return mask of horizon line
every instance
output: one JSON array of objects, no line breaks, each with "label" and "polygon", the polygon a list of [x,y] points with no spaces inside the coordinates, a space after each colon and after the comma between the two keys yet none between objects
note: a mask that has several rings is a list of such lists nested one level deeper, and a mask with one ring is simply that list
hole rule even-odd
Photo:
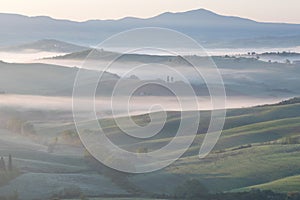
[{"label": "horizon line", "polygon": [[260,21],[249,18],[239,16],[235,15],[223,15],[208,9],[202,8],[197,8],[199,9],[194,9],[177,12],[170,12],[172,11],[162,12],[161,13],[148,17],[143,17],[127,16],[119,18],[113,19],[107,18],[109,19],[99,19],[101,18],[95,19],[91,18],[91,19],[80,21],[81,20],[76,20],[64,18],[56,18],[52,16],[46,15],[29,15],[17,13],[1,12],[0,11],[0,15],[3,14],[10,15],[14,15],[31,18],[40,18],[44,17],[45,18],[49,18],[53,20],[64,21],[68,21],[78,23],[84,23],[94,21],[120,21],[126,19],[138,19],[145,20],[154,18],[164,14],[181,14],[196,11],[200,11],[200,10],[212,13],[213,14],[224,17],[231,17],[243,19],[248,20],[259,23],[279,24],[283,24],[300,25],[300,23],[287,22],[283,22],[277,21],[278,22],[270,21]]}]

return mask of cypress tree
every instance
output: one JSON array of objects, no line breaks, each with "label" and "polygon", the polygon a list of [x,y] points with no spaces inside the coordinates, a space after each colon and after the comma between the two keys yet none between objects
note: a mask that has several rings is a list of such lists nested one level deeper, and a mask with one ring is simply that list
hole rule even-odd
[{"label": "cypress tree", "polygon": [[6,167],[5,162],[3,157],[1,157],[0,164],[0,170],[2,170],[6,171]]},{"label": "cypress tree", "polygon": [[9,156],[9,160],[8,167],[9,171],[12,171],[13,170],[12,161],[12,157],[10,153]]}]

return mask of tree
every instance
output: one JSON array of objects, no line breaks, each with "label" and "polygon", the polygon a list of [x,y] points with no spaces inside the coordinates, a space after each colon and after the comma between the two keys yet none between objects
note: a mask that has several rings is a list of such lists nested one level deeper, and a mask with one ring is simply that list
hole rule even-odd
[{"label": "tree", "polygon": [[22,126],[22,132],[20,132],[26,135],[33,135],[31,134],[35,135],[36,133],[35,128],[33,124],[28,122],[24,122],[26,123]]},{"label": "tree", "polygon": [[88,200],[88,198],[82,193],[80,196],[80,200]]},{"label": "tree", "polygon": [[202,197],[204,197],[208,195],[208,191],[205,186],[200,183],[201,182],[196,179],[191,179],[184,182],[184,183],[176,188],[175,195],[177,197],[185,199],[198,199]]},{"label": "tree", "polygon": [[8,166],[8,170],[11,171],[13,170],[12,157],[10,153],[9,155],[9,159]]},{"label": "tree", "polygon": [[56,144],[57,146],[58,141],[58,137],[55,137],[52,143],[48,144],[48,147],[47,152],[49,153],[53,153],[55,149]]},{"label": "tree", "polygon": [[6,128],[10,130],[15,133],[21,133],[23,124],[24,124],[24,121],[22,119],[15,117],[12,118],[7,121]]},{"label": "tree", "polygon": [[5,162],[3,157],[1,157],[0,164],[0,170],[2,170],[6,171],[6,167]]},{"label": "tree", "polygon": [[141,147],[137,149],[137,153],[148,153],[148,148],[146,147]]}]

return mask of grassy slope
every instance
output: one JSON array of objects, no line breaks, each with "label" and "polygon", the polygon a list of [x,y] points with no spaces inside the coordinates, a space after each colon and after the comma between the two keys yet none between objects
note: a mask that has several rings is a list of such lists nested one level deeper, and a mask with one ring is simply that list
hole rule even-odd
[{"label": "grassy slope", "polygon": [[243,188],[234,191],[247,191],[252,189],[257,188],[265,190],[273,190],[279,192],[293,192],[291,191],[299,192],[300,184],[300,175],[295,175],[297,176],[293,176],[284,178],[266,183],[249,187]]},{"label": "grassy slope", "polygon": [[[204,135],[200,134],[197,136],[196,141],[182,158],[172,165],[160,171],[144,175],[139,175],[131,177],[131,181],[146,191],[162,193],[173,193],[175,186],[188,178],[199,178],[212,192],[233,190],[243,187],[249,187],[300,174],[300,147],[299,140],[294,144],[283,144],[286,138],[291,137],[296,138],[300,138],[300,103],[294,103],[285,105],[267,106],[239,109],[233,109],[228,111],[224,130],[213,152],[205,159],[199,160],[197,156],[200,145]],[[122,144],[124,148],[132,149],[144,146],[155,149],[165,145],[169,142],[176,131],[180,120],[180,115],[176,112],[170,112],[168,118],[167,126],[160,134],[147,141],[137,140],[125,137],[116,126],[116,124],[109,120],[102,121],[102,125],[104,125],[108,135],[111,139]],[[147,115],[135,117],[135,120],[140,126],[147,122]],[[201,116],[207,121],[210,116],[208,112],[203,112]],[[200,130],[205,130],[206,123],[200,125]],[[251,147],[246,148],[241,146],[251,144]]]},{"label": "grassy slope", "polygon": [[[214,150],[220,150],[228,148],[232,148],[241,145],[256,143],[262,143],[280,139],[289,136],[297,135],[300,131],[300,104],[292,104],[294,105],[271,106],[242,109],[237,109],[229,110],[227,116],[225,126],[220,139]],[[145,146],[156,147],[169,142],[176,131],[181,117],[175,112],[171,112],[169,115],[167,124],[161,133],[151,139],[152,140],[142,141],[136,140],[135,143]],[[112,138],[116,138],[125,137],[120,132],[115,123],[105,121],[104,125],[109,129],[107,134]],[[205,123],[201,123],[199,129],[201,132],[207,128],[207,119],[211,116],[206,112],[200,114]],[[199,143],[194,144],[198,147],[204,136],[203,134],[199,134],[195,140]],[[140,117],[141,122],[145,116]],[[190,151],[194,151],[193,145]],[[126,144],[125,140],[122,141]],[[130,142],[134,142],[131,139]]]},{"label": "grassy slope", "polygon": [[221,191],[234,189],[243,186],[249,186],[267,182],[296,174],[300,174],[300,169],[297,167],[300,165],[299,156],[300,145],[266,145],[262,146],[257,146],[250,148],[233,151],[229,150],[223,153],[213,154],[201,161],[196,157],[188,157],[181,160],[176,164],[167,169],[169,171],[173,173],[190,175],[190,177],[196,177],[201,179],[205,185],[207,185],[212,191]]},{"label": "grassy slope", "polygon": [[[286,137],[292,137],[299,138],[300,134],[300,103],[295,104],[268,106],[240,109],[229,110],[228,113],[224,130],[213,152],[205,159],[199,160],[197,156],[200,147],[199,143],[203,138],[203,133],[197,136],[196,141],[182,158],[170,166],[157,172],[143,175],[130,176],[130,180],[137,185],[146,191],[157,193],[172,193],[177,185],[189,178],[197,178],[205,184],[212,192],[221,191],[228,191],[252,186],[265,188],[259,184],[269,183],[292,176],[296,176],[300,174],[300,144],[295,143],[291,144],[282,144]],[[162,146],[169,142],[172,138],[180,120],[180,115],[176,112],[170,112],[166,128],[158,136],[154,137],[150,140],[145,141],[124,139],[119,129],[116,128],[116,124],[107,119],[103,121],[109,136],[114,140],[122,139],[124,147],[132,148],[132,141],[136,147],[147,146],[154,148]],[[56,163],[63,164],[75,164],[77,167],[77,158],[70,158],[66,161],[64,156],[46,157],[52,160]],[[140,126],[147,122],[147,115],[134,118]],[[203,112],[201,116],[204,117],[205,122],[210,116],[208,112]],[[59,130],[70,129],[70,125],[66,126],[62,125]],[[276,182],[277,187],[283,187],[284,182]],[[21,152],[16,153],[16,157],[24,157]],[[286,187],[286,190],[293,191],[295,187]],[[204,130],[206,125],[203,123],[199,128]],[[241,146],[250,144],[253,146],[245,148]],[[35,160],[27,154],[26,159]],[[43,161],[43,158],[37,160]],[[87,126],[91,127],[92,123]]]},{"label": "grassy slope", "polygon": [[[174,164],[167,168],[158,172],[132,178],[133,182],[144,187],[149,191],[172,192],[174,188],[170,182],[177,182],[178,184],[189,177],[198,178],[212,191],[224,191],[261,184],[283,178],[300,174],[300,159],[300,144],[281,144],[284,139],[288,137],[292,137],[299,138],[300,132],[300,104],[291,104],[293,105],[270,106],[250,108],[251,109],[237,109],[229,111],[224,131],[213,153],[203,160],[199,160],[197,156],[199,149],[199,144],[194,144],[186,155]],[[145,144],[149,143],[152,145],[162,142],[167,142],[172,139],[167,137],[139,144]],[[294,191],[296,187],[284,187],[286,191]],[[247,148],[239,148],[247,144],[253,145]],[[156,186],[150,183],[158,182],[162,182]],[[197,139],[201,140],[204,135],[199,135]],[[278,182],[278,188],[280,184],[285,182]],[[297,190],[300,191],[300,186]]]},{"label": "grassy slope", "polygon": [[[56,65],[40,64],[39,63],[33,64],[28,64],[6,63],[0,61],[0,91],[10,94],[16,94],[39,95],[71,95],[72,93],[74,83],[77,73],[79,69],[75,68],[65,67]],[[102,80],[118,79],[118,76],[110,73],[105,73]],[[84,70],[88,78],[89,77],[95,77],[95,71],[88,70]],[[87,78],[85,84],[91,84]]]}]

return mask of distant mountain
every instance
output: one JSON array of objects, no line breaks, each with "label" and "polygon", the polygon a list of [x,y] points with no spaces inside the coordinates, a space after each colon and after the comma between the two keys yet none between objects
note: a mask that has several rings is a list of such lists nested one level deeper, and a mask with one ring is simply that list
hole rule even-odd
[{"label": "distant mountain", "polygon": [[32,52],[39,51],[56,52],[65,53],[69,53],[73,52],[82,51],[88,49],[88,48],[81,46],[76,45],[60,41],[51,39],[43,39],[45,40],[40,40],[30,43],[23,44],[21,45],[17,45],[13,46],[5,47],[0,48],[0,51],[13,52],[23,52],[27,51]]},{"label": "distant mountain", "polygon": [[188,35],[200,42],[206,47],[252,47],[273,46],[271,47],[295,46],[300,45],[300,24],[270,23],[262,23],[247,19],[237,17],[223,16],[204,9],[190,11],[177,13],[172,13],[168,12],[151,18],[145,19],[135,18],[129,17],[118,20],[93,20],[82,22],[78,22],[66,20],[59,20],[44,16],[34,17],[30,17],[13,14],[0,14],[0,24],[1,28],[0,37],[0,45],[8,45],[48,38],[71,42],[78,44],[91,45],[97,44],[112,35],[128,29],[143,27],[161,27],[173,29],[179,31]]}]

